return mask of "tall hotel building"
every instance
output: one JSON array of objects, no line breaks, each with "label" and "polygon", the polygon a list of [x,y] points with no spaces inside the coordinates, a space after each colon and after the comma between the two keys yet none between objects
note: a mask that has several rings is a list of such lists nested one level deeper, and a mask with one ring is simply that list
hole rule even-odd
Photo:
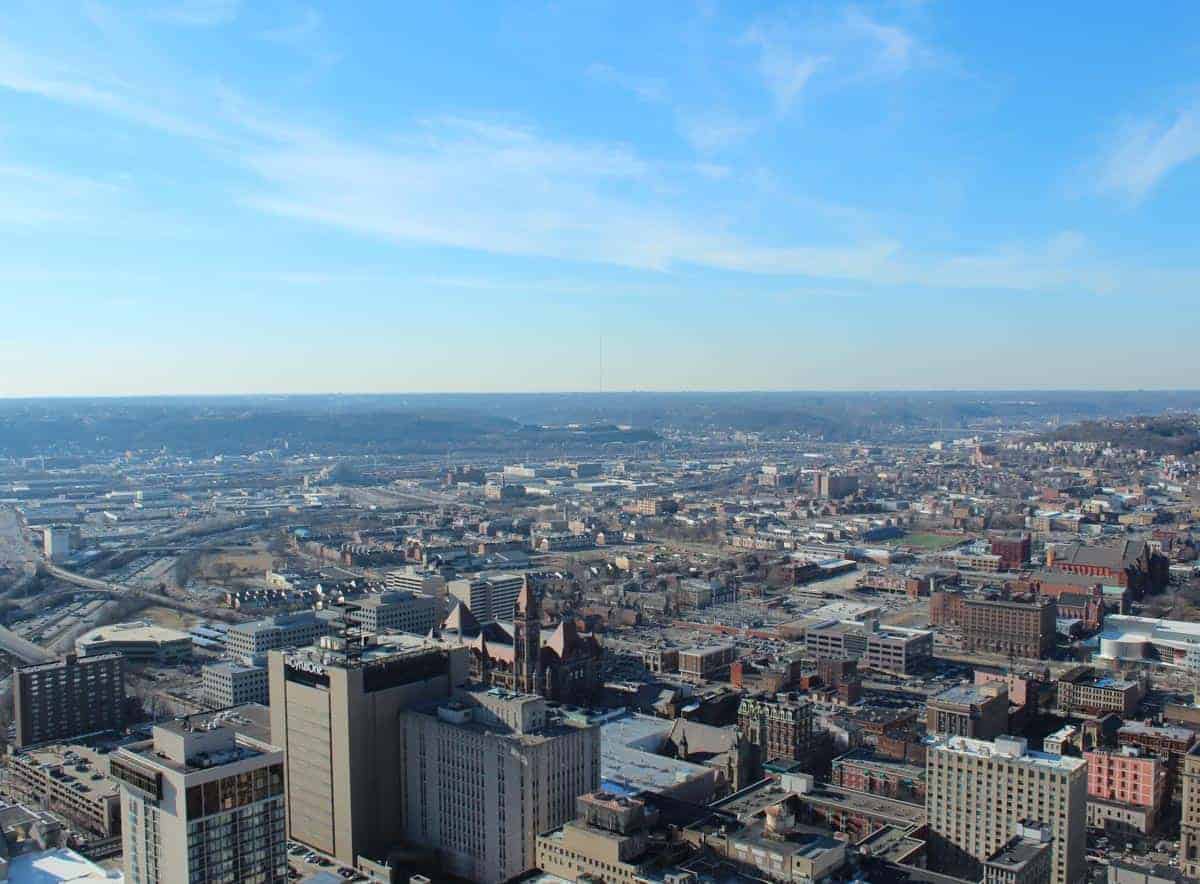
[{"label": "tall hotel building", "polygon": [[123,655],[114,653],[82,657],[71,654],[60,660],[36,665],[15,668],[13,672],[13,693],[16,748],[23,748],[41,743],[72,739],[95,732],[123,729],[125,723],[124,704],[126,699]]},{"label": "tall hotel building", "polygon": [[152,740],[123,746],[110,755],[110,773],[120,786],[125,880],[131,884],[242,884],[284,884],[288,881],[284,802],[283,753],[274,747],[236,734],[231,728],[221,726],[193,729],[184,721],[154,726]]},{"label": "tall hotel building", "polygon": [[1087,762],[1083,759],[1029,751],[1024,738],[1000,737],[993,742],[956,736],[927,739],[927,805],[933,866],[940,871],[979,878],[983,864],[1012,838],[1020,823],[1033,820],[1052,832],[1051,884],[1076,884],[1086,875]]}]

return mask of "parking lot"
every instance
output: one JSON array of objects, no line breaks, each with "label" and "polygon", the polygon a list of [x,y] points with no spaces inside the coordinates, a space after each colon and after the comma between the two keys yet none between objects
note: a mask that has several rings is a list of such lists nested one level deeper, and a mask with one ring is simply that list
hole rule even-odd
[{"label": "parking lot", "polygon": [[288,841],[289,876],[290,880],[301,882],[317,876],[332,874],[348,881],[362,882],[370,880],[367,875],[357,872],[352,868],[344,866],[335,860],[322,855],[294,841]]}]

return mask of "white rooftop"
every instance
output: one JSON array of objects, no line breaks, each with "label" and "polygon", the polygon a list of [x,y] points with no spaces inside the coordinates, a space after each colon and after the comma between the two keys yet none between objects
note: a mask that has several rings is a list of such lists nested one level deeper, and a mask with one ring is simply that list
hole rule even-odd
[{"label": "white rooftop", "polygon": [[1088,764],[1085,759],[1066,756],[1060,756],[1037,751],[1029,750],[1023,738],[1001,737],[993,741],[988,741],[958,736],[935,736],[926,738],[926,745],[931,749],[947,751],[985,758],[1001,758],[1014,763],[1024,763],[1061,771],[1073,771]]},{"label": "white rooftop", "polygon": [[119,870],[107,871],[74,851],[65,848],[24,854],[14,858],[9,868],[8,884],[65,884],[72,882],[124,882],[124,876]]}]

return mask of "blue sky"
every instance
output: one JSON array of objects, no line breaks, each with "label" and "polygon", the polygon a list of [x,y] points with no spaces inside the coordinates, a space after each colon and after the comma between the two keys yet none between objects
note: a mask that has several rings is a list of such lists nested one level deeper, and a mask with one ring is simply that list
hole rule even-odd
[{"label": "blue sky", "polygon": [[310,3],[268,0],[140,0],[124,3],[7,0],[0,8],[0,395],[345,391],[1197,387],[1200,321],[1200,4],[886,2],[881,4],[698,2]]}]

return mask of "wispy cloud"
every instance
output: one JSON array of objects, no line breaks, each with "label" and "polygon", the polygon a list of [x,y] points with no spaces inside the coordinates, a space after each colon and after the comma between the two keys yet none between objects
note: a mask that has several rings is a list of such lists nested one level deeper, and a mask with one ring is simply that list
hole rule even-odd
[{"label": "wispy cloud", "polygon": [[772,94],[777,112],[786,113],[820,67],[828,63],[828,57],[824,56],[798,53],[788,39],[780,39],[780,35],[767,26],[759,25],[750,29],[744,37],[744,42],[758,47],[760,53],[759,69],[767,89]]},{"label": "wispy cloud", "polygon": [[302,7],[293,20],[265,31],[262,36],[266,41],[288,47],[319,65],[327,66],[336,62],[339,58],[339,54],[331,48],[328,42],[323,16],[318,10],[310,6]]},{"label": "wispy cloud", "polygon": [[[119,76],[109,69],[69,70],[51,56],[25,55],[0,42],[0,88],[99,113],[199,144],[216,164],[227,164],[239,173],[235,197],[240,204],[268,214],[411,247],[449,247],[499,255],[545,258],[662,272],[695,266],[758,276],[793,277],[831,286],[851,284],[884,288],[921,287],[962,291],[1095,292],[1126,291],[1148,278],[1165,287],[1179,283],[1178,273],[1128,270],[1095,253],[1079,235],[1069,232],[1046,241],[940,254],[908,246],[904,236],[867,224],[844,231],[818,226],[807,236],[793,228],[764,230],[753,206],[738,213],[737,200],[729,200],[727,214],[718,214],[678,198],[702,175],[712,179],[706,186],[719,190],[726,166],[707,160],[697,165],[657,161],[622,143],[566,138],[507,115],[456,115],[399,122],[386,138],[349,138],[327,124],[319,130],[295,121],[298,116],[259,107],[231,92],[182,95],[160,92],[132,66]],[[755,125],[738,116],[708,113],[686,118],[685,133],[701,151],[717,150],[747,136]],[[1195,153],[1188,145],[1196,123],[1180,118],[1152,139],[1166,169]],[[23,170],[8,170],[5,191],[18,196],[1,210],[9,224],[17,218],[22,194],[48,188]],[[872,35],[877,54],[896,69],[911,52],[898,38]],[[53,182],[64,209],[79,182]],[[40,203],[44,223],[58,218],[53,203]],[[320,283],[320,277],[293,276],[295,284]]]},{"label": "wispy cloud", "polygon": [[901,24],[884,22],[869,15],[858,7],[851,6],[837,13],[805,17],[790,16],[761,19],[746,30],[739,42],[758,51],[758,70],[764,85],[773,98],[777,114],[786,114],[811,85],[824,77],[834,87],[871,79],[900,77],[921,62],[933,61],[937,55]]},{"label": "wispy cloud", "polygon": [[1189,105],[1167,117],[1142,120],[1126,124],[1119,132],[1101,161],[1097,184],[1101,191],[1118,195],[1135,201],[1143,199],[1176,169],[1200,157],[1200,102]]},{"label": "wispy cloud", "polygon": [[214,27],[231,23],[237,18],[242,4],[242,0],[180,0],[172,4],[152,9],[149,15],[151,19],[184,27]]},{"label": "wispy cloud", "polygon": [[637,76],[619,71],[607,64],[595,63],[588,67],[587,72],[588,77],[597,82],[613,85],[632,94],[640,100],[649,103],[661,103],[668,100],[668,91],[665,81],[659,78]]},{"label": "wispy cloud", "polygon": [[35,57],[21,51],[0,39],[0,88],[99,112],[170,134],[216,141],[223,139],[217,130],[180,109],[171,107],[149,94],[142,94],[127,82],[97,76],[93,73],[69,69],[41,56]]}]

